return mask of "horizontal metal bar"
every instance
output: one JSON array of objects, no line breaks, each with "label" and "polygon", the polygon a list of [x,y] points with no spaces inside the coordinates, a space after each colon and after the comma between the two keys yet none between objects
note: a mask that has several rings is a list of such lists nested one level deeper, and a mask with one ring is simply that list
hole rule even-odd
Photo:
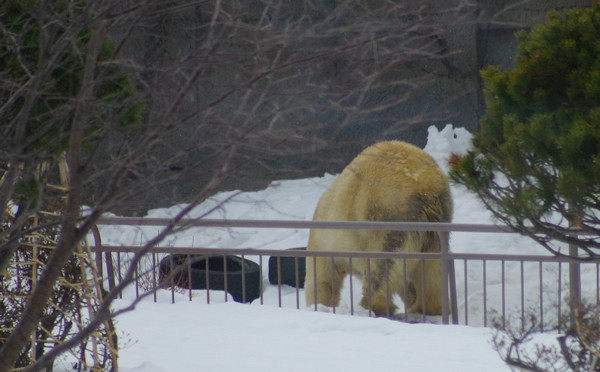
[{"label": "horizontal metal bar", "polygon": [[229,220],[223,219],[183,219],[176,221],[172,219],[159,218],[107,217],[102,217],[96,224],[101,225],[153,226],[165,226],[174,225],[180,227],[195,227],[260,228],[319,229],[377,230],[414,231],[442,231],[496,233],[517,233],[508,226],[477,224],[440,223],[426,222],[402,222],[396,221],[392,222],[372,221],[317,221],[295,220],[253,220],[233,219]]},{"label": "horizontal metal bar", "polygon": [[[387,259],[441,259],[442,253],[420,252],[376,252],[328,251],[289,250],[275,250],[244,248],[203,248],[181,247],[151,247],[148,253],[183,254],[212,255],[221,255],[226,254],[252,256],[310,257],[341,257]],[[573,262],[585,264],[569,257],[557,256],[527,255],[505,254],[493,254],[459,253],[448,252],[447,257],[451,260],[475,260],[531,262]],[[143,247],[139,246],[101,246],[90,246],[91,252],[122,252],[134,253],[142,251]],[[587,262],[585,263],[593,263],[600,262],[600,258],[599,260]]]},{"label": "horizontal metal bar", "polygon": [[[181,247],[151,247],[147,253],[184,254],[209,255],[221,255],[225,254],[251,256],[270,256],[293,257],[342,257],[365,258],[385,258],[389,259],[398,258],[425,259],[440,259],[441,254],[437,253],[431,253],[387,252],[374,252],[328,251],[287,250],[274,250],[243,248],[237,248],[233,249],[225,248],[203,248]],[[90,246],[91,252],[123,252],[134,253],[142,251],[143,247],[139,246],[101,246]]]}]

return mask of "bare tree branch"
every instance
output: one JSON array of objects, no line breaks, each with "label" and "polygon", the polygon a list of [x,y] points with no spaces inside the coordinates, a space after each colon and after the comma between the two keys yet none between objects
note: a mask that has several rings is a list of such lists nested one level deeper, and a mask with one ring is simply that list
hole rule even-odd
[{"label": "bare tree branch", "polygon": [[[12,270],[9,261],[19,249],[26,249],[28,234],[53,226],[61,231],[54,250],[16,328],[0,350],[0,372],[12,369],[41,321],[41,315],[67,261],[103,212],[125,210],[129,204],[139,204],[138,212],[147,209],[147,199],[161,199],[161,203],[188,202],[172,223],[145,244],[144,250],[129,262],[122,282],[101,299],[94,316],[74,332],[66,332],[60,344],[47,348],[26,371],[41,370],[61,354],[81,345],[112,316],[111,306],[118,293],[135,279],[136,266],[149,249],[182,228],[174,224],[217,190],[248,181],[246,175],[255,173],[254,182],[267,182],[274,173],[292,177],[304,176],[306,171],[342,166],[355,149],[383,135],[396,136],[408,127],[444,113],[444,105],[411,109],[411,115],[397,117],[398,107],[411,104],[422,90],[451,74],[454,54],[443,41],[448,28],[461,22],[474,8],[456,0],[437,10],[397,1],[356,1],[326,2],[270,0],[227,2],[173,0],[144,2],[108,0],[100,2],[66,1],[63,7],[43,2],[22,13],[18,0],[9,0],[0,7],[0,68],[0,108],[0,117],[8,123],[0,137],[0,200],[6,228],[0,234],[0,270]],[[60,220],[31,226],[29,219],[53,199],[66,199]],[[66,153],[70,178],[68,192],[50,187],[57,179],[57,160]],[[18,207],[17,216],[7,217],[11,202]],[[138,299],[117,313],[135,308]]]}]

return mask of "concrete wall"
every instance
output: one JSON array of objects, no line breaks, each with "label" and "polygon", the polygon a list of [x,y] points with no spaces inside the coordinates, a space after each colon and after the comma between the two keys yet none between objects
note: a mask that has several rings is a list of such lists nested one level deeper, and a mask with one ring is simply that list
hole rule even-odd
[{"label": "concrete wall", "polygon": [[[376,141],[390,138],[404,140],[421,146],[425,144],[427,127],[433,124],[441,127],[448,123],[477,131],[479,117],[485,112],[478,71],[490,64],[513,66],[516,47],[514,32],[543,22],[548,10],[590,5],[592,0],[533,0],[529,1],[481,0],[472,1],[450,0],[407,0],[398,3],[405,9],[406,19],[397,19],[401,23],[422,25],[379,47],[401,50],[403,42],[421,53],[394,63],[390,71],[380,75],[378,82],[416,81],[409,91],[406,84],[389,84],[389,88],[367,89],[358,110],[329,108],[322,104],[326,99],[364,81],[349,75],[357,58],[374,58],[373,63],[379,63],[375,52],[344,54],[306,67],[305,77],[302,71],[288,72],[292,77],[283,91],[294,95],[293,100],[277,95],[268,96],[252,120],[244,113],[234,114],[253,96],[240,94],[207,115],[170,134],[152,155],[158,159],[167,158],[174,148],[196,148],[167,166],[163,177],[173,176],[172,171],[177,171],[177,182],[153,189],[128,201],[114,211],[130,215],[143,215],[147,209],[187,201],[194,197],[212,177],[219,161],[209,160],[218,147],[209,145],[230,132],[203,125],[208,120],[227,117],[251,125],[253,120],[273,123],[272,117],[280,115],[284,118],[275,124],[282,130],[291,129],[298,131],[298,137],[290,142],[286,153],[271,151],[269,140],[253,145],[252,154],[241,152],[234,159],[252,158],[223,181],[215,191],[233,189],[251,190],[263,188],[275,179],[306,177],[338,172],[363,148]],[[210,21],[212,8],[210,4],[195,11],[159,17],[148,24],[146,33],[134,35],[128,49],[133,58],[157,61],[166,66],[193,55],[204,46],[197,41],[206,36],[204,26]],[[183,115],[211,100],[245,79],[253,72],[247,67],[251,50],[241,40],[252,36],[231,35],[227,50],[234,55],[247,57],[228,60],[211,66],[211,72],[200,77]],[[144,76],[161,90],[155,95],[151,105],[157,112],[164,108],[164,99],[178,89],[184,81],[181,76],[173,76],[168,68]],[[336,39],[342,46],[347,36],[341,31],[332,37],[302,40],[297,48],[311,50],[335,46]],[[297,12],[306,12],[313,25],[327,19],[328,11],[334,11],[341,1],[323,1],[319,10],[298,6]],[[358,18],[386,2],[379,0],[364,0],[363,14],[350,14],[348,19]],[[247,15],[251,23],[260,21],[264,10],[257,1]],[[300,87],[308,81],[319,89],[306,94]],[[342,31],[347,25],[343,17],[337,20]],[[282,46],[283,53],[298,53]],[[368,72],[368,65],[360,67],[362,73]],[[291,6],[303,2],[285,3]],[[386,110],[375,109],[386,105]]]}]

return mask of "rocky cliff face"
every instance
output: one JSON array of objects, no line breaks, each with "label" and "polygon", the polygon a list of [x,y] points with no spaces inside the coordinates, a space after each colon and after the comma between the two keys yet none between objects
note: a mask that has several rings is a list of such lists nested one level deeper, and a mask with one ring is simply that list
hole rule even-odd
[{"label": "rocky cliff face", "polygon": [[[148,94],[149,108],[144,134],[169,122],[178,123],[166,132],[161,132],[151,154],[132,171],[131,178],[148,177],[148,185],[164,180],[164,184],[151,187],[144,193],[133,195],[128,202],[115,208],[115,212],[127,215],[143,215],[148,209],[191,200],[203,190],[260,189],[275,179],[306,177],[338,172],[363,148],[381,139],[401,139],[423,147],[428,126],[450,123],[476,131],[478,118],[484,110],[478,71],[489,63],[511,66],[516,49],[513,32],[542,22],[548,9],[590,5],[591,1],[462,1],[458,0],[400,1],[395,7],[383,0],[364,0],[348,4],[338,1],[268,1],[210,2],[188,7],[187,2],[174,0],[145,10],[139,25],[122,31],[130,33],[120,55],[143,69],[136,69],[135,77],[141,90]],[[122,146],[121,139],[115,139],[114,148],[106,149],[106,157]]]}]

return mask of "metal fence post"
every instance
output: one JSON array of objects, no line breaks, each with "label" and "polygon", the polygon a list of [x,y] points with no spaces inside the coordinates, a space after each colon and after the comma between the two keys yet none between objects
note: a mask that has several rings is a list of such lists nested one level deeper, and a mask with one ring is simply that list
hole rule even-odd
[{"label": "metal fence post", "polygon": [[[581,306],[581,287],[580,264],[574,260],[569,263],[569,295],[570,317],[573,325],[574,323],[576,312]],[[578,247],[570,243],[569,248],[569,256],[575,258],[578,256]]]},{"label": "metal fence post", "polygon": [[442,270],[442,318],[443,324],[449,324],[449,314],[452,313],[452,324],[458,324],[458,319],[456,293],[456,287],[454,267],[454,260],[449,260],[449,241],[447,232],[439,231],[437,232],[440,241],[441,255],[440,257]]},{"label": "metal fence post", "polygon": [[[576,323],[576,315],[581,306],[581,284],[580,267],[579,263],[574,260],[569,263],[569,289],[570,287],[569,299],[571,327],[574,327]],[[572,206],[569,206],[569,211],[574,212],[575,218],[569,222],[569,228],[579,230],[582,228],[582,213]],[[574,244],[569,244],[569,256],[572,258],[578,258],[578,247]]]},{"label": "metal fence post", "polygon": [[455,263],[453,258],[449,263],[448,267],[449,271],[450,298],[451,304],[451,310],[452,324],[459,324],[458,314],[457,297],[456,282],[455,267]]}]

